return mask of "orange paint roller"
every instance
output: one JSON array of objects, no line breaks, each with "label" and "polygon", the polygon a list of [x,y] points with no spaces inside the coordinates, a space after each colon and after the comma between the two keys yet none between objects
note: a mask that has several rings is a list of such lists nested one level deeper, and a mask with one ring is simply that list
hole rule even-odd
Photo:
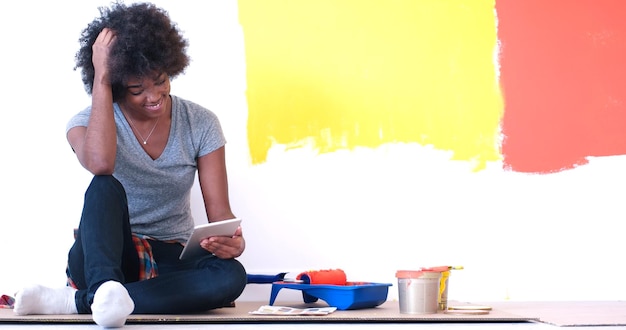
[{"label": "orange paint roller", "polygon": [[346,285],[347,281],[346,275],[344,271],[340,269],[328,269],[324,270],[319,270],[313,271],[313,270],[301,273],[295,279],[300,280],[307,284],[316,284],[339,285]]}]

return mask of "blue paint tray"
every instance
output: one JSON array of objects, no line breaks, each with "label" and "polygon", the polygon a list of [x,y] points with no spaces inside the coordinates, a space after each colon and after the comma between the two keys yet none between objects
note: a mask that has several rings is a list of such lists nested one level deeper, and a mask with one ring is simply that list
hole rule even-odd
[{"label": "blue paint tray", "polygon": [[272,284],[271,295],[269,305],[273,305],[280,290],[284,288],[298,290],[302,291],[303,299],[305,303],[312,303],[320,299],[324,301],[330,306],[335,307],[339,310],[344,310],[370,308],[378,306],[387,300],[388,288],[393,284],[383,283],[359,282],[348,282],[344,285],[307,284],[284,282],[276,282]]}]

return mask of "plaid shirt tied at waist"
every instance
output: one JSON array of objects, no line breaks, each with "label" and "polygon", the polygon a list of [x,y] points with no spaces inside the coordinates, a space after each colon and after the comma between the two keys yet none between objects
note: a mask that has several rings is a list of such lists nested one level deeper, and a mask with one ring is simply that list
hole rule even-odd
[{"label": "plaid shirt tied at waist", "polygon": [[[154,239],[146,235],[137,234],[133,233],[132,238],[134,245],[138,254],[139,260],[139,280],[145,280],[157,277],[158,275],[158,270],[157,265],[154,258],[149,240],[153,240]],[[74,283],[71,278],[68,277],[67,282],[68,286],[78,289]]]}]

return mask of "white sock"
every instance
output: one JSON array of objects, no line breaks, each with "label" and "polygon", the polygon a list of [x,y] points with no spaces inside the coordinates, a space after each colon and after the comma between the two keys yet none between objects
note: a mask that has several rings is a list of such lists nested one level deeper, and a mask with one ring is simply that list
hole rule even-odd
[{"label": "white sock", "polygon": [[14,313],[18,315],[39,314],[76,314],[77,310],[74,297],[77,290],[70,287],[50,288],[39,285],[32,285],[17,292],[15,299],[14,309]]},{"label": "white sock", "polygon": [[134,303],[125,287],[121,283],[114,281],[109,281],[102,284],[96,291],[93,302],[91,306],[92,312],[92,317],[95,322],[102,327],[109,328],[116,328],[124,326],[126,319],[134,310]]}]

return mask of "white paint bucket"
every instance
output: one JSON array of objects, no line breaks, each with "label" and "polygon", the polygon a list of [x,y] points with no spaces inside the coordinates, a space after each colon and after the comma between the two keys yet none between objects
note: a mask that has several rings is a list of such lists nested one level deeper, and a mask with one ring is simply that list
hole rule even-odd
[{"label": "white paint bucket", "polygon": [[437,313],[441,272],[431,271],[423,271],[399,270],[396,274],[398,281],[399,305],[400,313],[407,314],[428,314]]}]

